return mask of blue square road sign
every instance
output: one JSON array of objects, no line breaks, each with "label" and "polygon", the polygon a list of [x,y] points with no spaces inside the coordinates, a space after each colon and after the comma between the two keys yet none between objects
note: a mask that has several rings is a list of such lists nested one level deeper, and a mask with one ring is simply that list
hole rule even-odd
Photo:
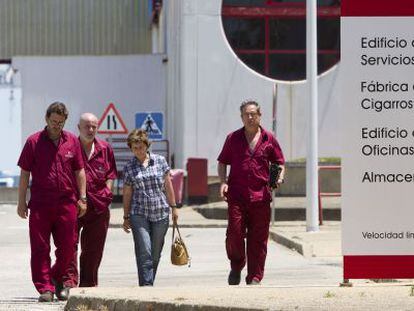
[{"label": "blue square road sign", "polygon": [[163,118],[163,113],[159,112],[144,112],[142,113],[136,113],[135,118],[135,124],[136,128],[140,128],[145,130],[148,134],[149,139],[155,140],[159,140],[163,139]]}]

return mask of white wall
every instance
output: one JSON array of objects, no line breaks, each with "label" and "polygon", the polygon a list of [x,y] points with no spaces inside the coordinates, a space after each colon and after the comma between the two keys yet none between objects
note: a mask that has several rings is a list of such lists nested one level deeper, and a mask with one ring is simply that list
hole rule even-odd
[{"label": "white wall", "polygon": [[[184,113],[175,120],[182,127],[183,139],[176,142],[177,162],[178,166],[184,166],[188,157],[198,157],[209,158],[209,174],[216,174],[216,160],[227,133],[241,127],[239,108],[240,102],[248,98],[257,100],[262,106],[263,115],[262,120],[264,127],[271,129],[272,99],[273,81],[255,73],[242,63],[230,48],[224,35],[221,22],[221,0],[181,0],[180,4],[181,16],[177,29],[181,29],[180,40],[180,55],[175,57],[180,64],[181,93],[174,105]],[[292,159],[306,156],[306,117],[307,101],[306,84],[302,83],[278,84],[278,101],[277,129],[278,137],[287,158]],[[337,126],[338,122],[338,100],[336,95],[338,88],[336,68],[319,79],[319,156],[340,156]],[[176,40],[176,36],[170,36],[169,42]]]},{"label": "white wall", "polygon": [[0,171],[7,171],[13,174],[18,174],[19,170],[17,166],[17,163],[21,148],[21,89],[17,86],[8,85],[0,87],[0,141],[3,147],[2,148],[0,166]]},{"label": "white wall", "polygon": [[[12,65],[20,71],[22,80],[22,140],[24,141],[29,134],[43,128],[45,108],[52,102],[58,100],[69,104],[70,115],[66,128],[75,132],[79,115],[85,111],[91,111],[100,117],[109,102],[114,102],[124,119],[129,130],[134,127],[134,116],[136,112],[151,111],[163,111],[166,117],[165,136],[170,142],[170,153],[175,155],[176,168],[184,168],[188,158],[193,157],[208,158],[210,175],[216,174],[216,159],[227,134],[242,126],[239,114],[239,103],[249,97],[262,103],[263,126],[271,130],[273,80],[258,75],[241,62],[228,45],[223,32],[220,12],[222,0],[166,0],[165,4],[168,39],[166,46],[168,61],[163,63],[164,55],[148,55],[89,57],[15,57]],[[288,160],[306,156],[306,125],[307,101],[306,84],[302,83],[278,83],[278,96],[277,135]],[[319,156],[339,156],[338,113],[338,98],[337,68],[319,78]]]},{"label": "white wall", "polygon": [[99,119],[110,102],[114,103],[129,130],[135,128],[135,116],[136,112],[159,111],[166,113],[166,66],[163,62],[164,55],[133,55],[129,56],[115,56],[95,57],[91,56],[67,57],[17,57],[13,59],[13,67],[18,69],[21,75],[22,93],[22,143],[32,133],[41,129],[45,126],[44,116],[47,106],[54,101],[61,101],[67,105],[70,113],[65,129],[77,132],[77,125],[80,114],[87,111],[94,113]]}]

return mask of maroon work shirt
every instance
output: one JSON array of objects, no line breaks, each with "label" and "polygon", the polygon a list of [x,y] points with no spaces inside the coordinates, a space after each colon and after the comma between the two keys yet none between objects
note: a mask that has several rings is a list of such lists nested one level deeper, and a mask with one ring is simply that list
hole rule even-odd
[{"label": "maroon work shirt", "polygon": [[30,136],[27,140],[22,151],[17,165],[23,170],[31,172],[32,179],[31,190],[31,201],[41,203],[49,203],[59,199],[68,199],[74,202],[78,201],[78,189],[74,172],[83,168],[84,165],[82,157],[80,144],[76,136],[71,133],[63,130],[57,147],[48,136],[46,128],[45,129]]},{"label": "maroon work shirt", "polygon": [[95,138],[94,145],[95,143],[95,149],[89,161],[85,152],[83,151],[82,153],[85,164],[85,170],[87,182],[87,187],[88,205],[92,206],[98,214],[106,209],[107,209],[112,200],[113,196],[111,190],[106,185],[106,181],[109,179],[117,179],[117,172],[115,160],[112,148],[108,143],[99,139]]},{"label": "maroon work shirt", "polygon": [[246,202],[256,202],[263,201],[267,202],[271,201],[271,197],[268,185],[269,177],[269,162],[284,165],[284,157],[278,142],[272,133],[261,128],[261,135],[253,151],[251,151],[244,133],[244,127],[234,132],[230,133],[227,137],[222,150],[218,158],[219,162],[230,166],[230,172],[228,182],[228,195],[231,200],[242,200]]}]

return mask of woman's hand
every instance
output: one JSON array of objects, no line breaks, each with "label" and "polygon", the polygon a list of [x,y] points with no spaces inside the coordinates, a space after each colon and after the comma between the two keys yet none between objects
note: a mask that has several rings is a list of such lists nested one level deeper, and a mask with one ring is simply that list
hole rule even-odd
[{"label": "woman's hand", "polygon": [[124,221],[123,222],[123,229],[126,233],[130,233],[131,226],[130,219],[131,202],[132,198],[133,191],[132,186],[128,185],[129,184],[124,184],[123,191],[123,208],[124,212],[123,217]]},{"label": "woman's hand", "polygon": [[178,218],[178,210],[175,206],[173,209],[172,207],[172,218],[173,224],[177,224]]},{"label": "woman's hand", "polygon": [[129,217],[128,219],[124,219],[123,224],[123,229],[126,233],[130,233],[131,226]]}]

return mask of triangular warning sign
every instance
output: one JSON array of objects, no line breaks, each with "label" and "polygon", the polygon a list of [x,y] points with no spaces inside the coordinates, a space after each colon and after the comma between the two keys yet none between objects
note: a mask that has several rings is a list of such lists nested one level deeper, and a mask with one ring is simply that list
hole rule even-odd
[{"label": "triangular warning sign", "polygon": [[153,117],[152,117],[150,113],[149,113],[143,121],[140,127],[141,129],[145,130],[148,134],[149,135],[162,135],[162,131],[161,131]]},{"label": "triangular warning sign", "polygon": [[118,111],[115,107],[113,103],[110,103],[104,112],[98,123],[98,134],[125,134],[129,132],[125,125]]}]

